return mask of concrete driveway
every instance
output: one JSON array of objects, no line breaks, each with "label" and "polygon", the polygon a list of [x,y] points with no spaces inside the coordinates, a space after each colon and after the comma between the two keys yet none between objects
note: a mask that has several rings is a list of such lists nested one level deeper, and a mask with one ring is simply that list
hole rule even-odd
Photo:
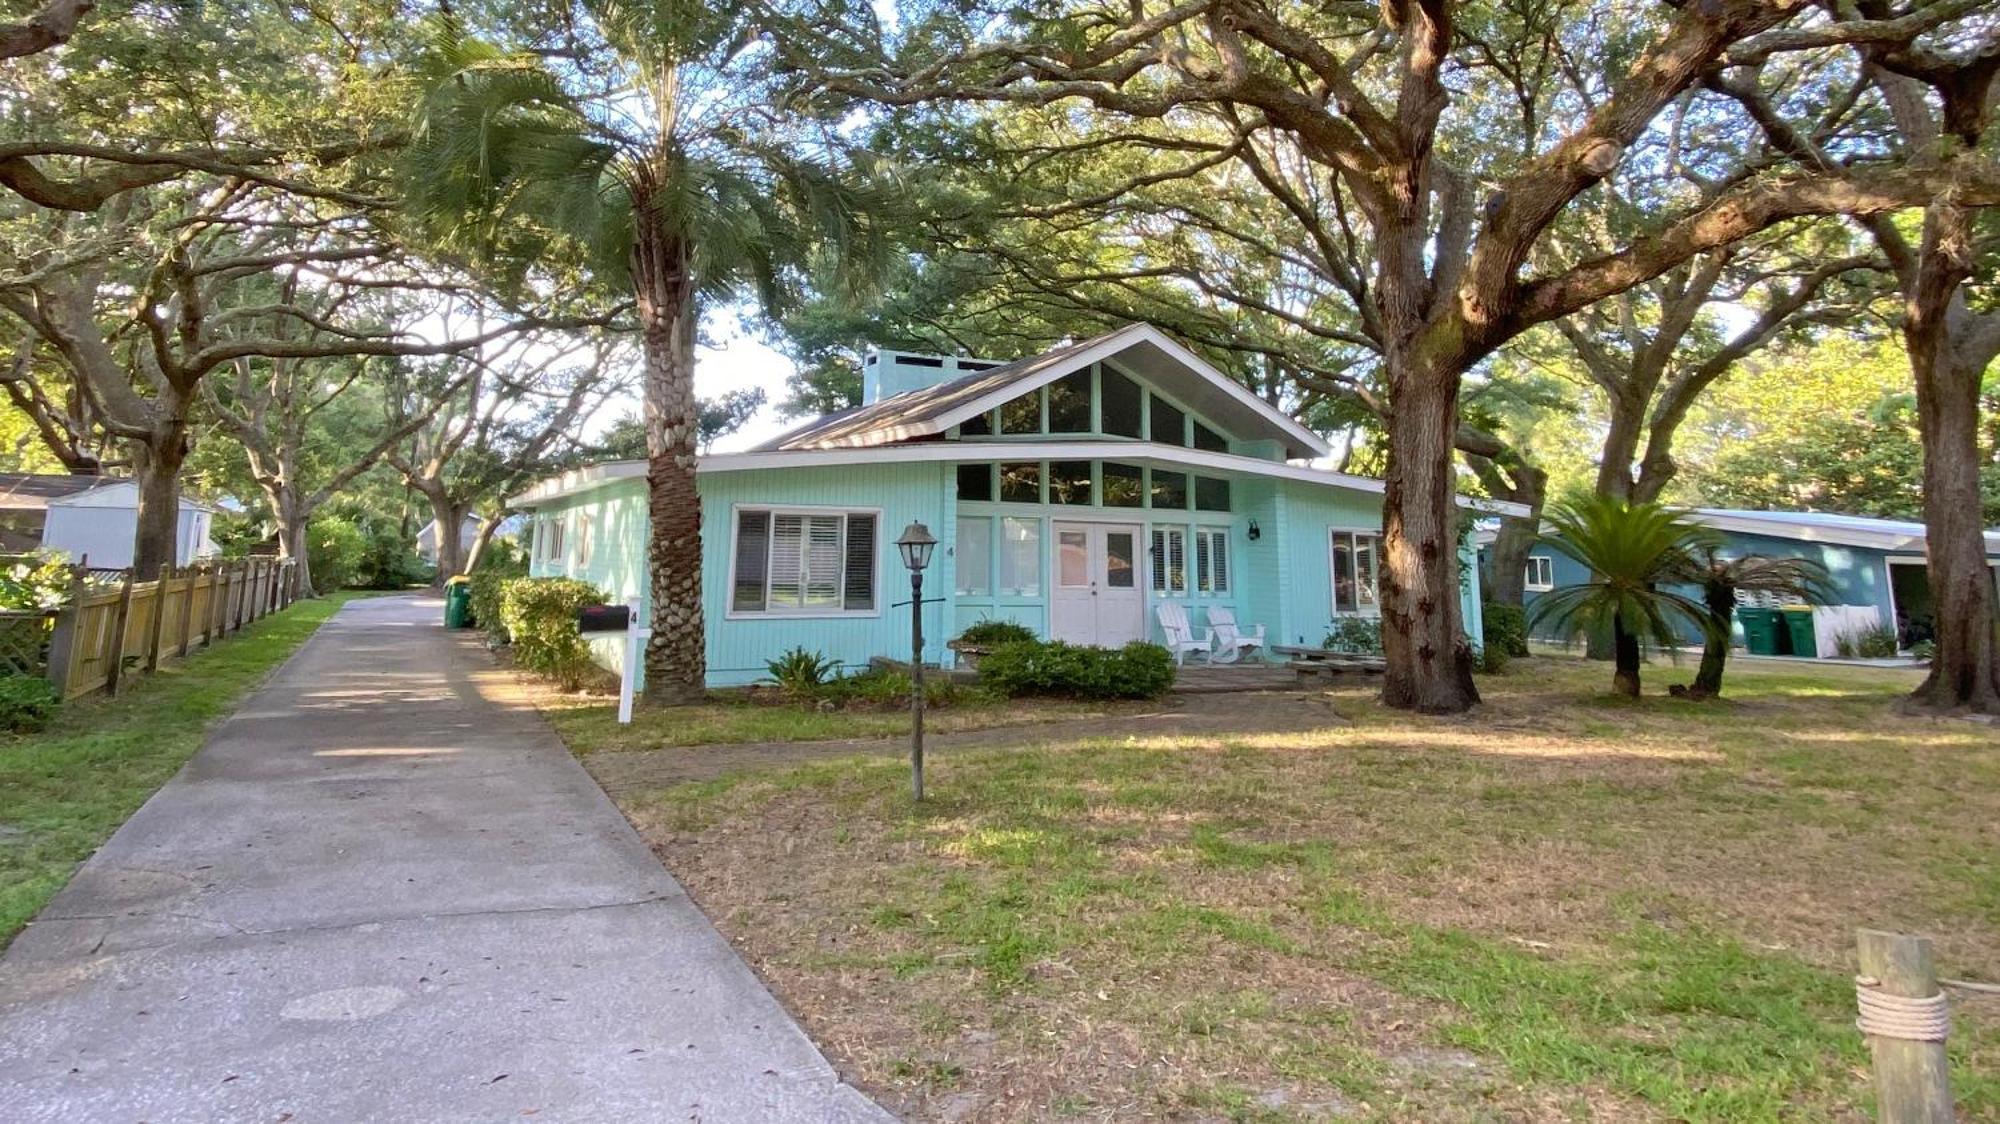
[{"label": "concrete driveway", "polygon": [[438,626],[437,601],[399,597],[350,603],[97,853],[0,961],[0,1121],[695,1120],[699,1121],[886,1121],[888,1116],[844,1083],[529,707],[507,701],[506,677]]}]

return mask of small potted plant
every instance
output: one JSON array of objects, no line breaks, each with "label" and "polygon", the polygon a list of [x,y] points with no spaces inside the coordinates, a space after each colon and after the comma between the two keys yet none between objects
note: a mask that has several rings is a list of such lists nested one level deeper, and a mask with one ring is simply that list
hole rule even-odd
[{"label": "small potted plant", "polygon": [[976,670],[980,658],[994,648],[1006,643],[1031,642],[1038,639],[1034,632],[1025,626],[1012,621],[983,619],[970,626],[957,638],[948,642],[947,646],[967,668]]}]

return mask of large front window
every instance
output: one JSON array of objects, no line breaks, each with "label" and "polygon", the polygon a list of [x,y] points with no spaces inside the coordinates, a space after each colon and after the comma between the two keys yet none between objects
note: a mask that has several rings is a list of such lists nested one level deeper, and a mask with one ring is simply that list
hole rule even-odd
[{"label": "large front window", "polygon": [[738,509],[733,545],[731,613],[812,614],[875,613],[877,515],[869,512],[849,512],[812,509]]},{"label": "large front window", "polygon": [[1379,612],[1378,587],[1378,562],[1380,555],[1380,536],[1371,532],[1333,530],[1331,556],[1333,609],[1336,614],[1374,615]]}]

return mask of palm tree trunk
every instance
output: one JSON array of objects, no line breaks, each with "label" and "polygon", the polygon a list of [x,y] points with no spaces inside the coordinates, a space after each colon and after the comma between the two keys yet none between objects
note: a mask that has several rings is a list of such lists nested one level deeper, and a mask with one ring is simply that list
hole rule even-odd
[{"label": "palm tree trunk", "polygon": [[669,235],[650,215],[650,206],[634,207],[638,225],[632,259],[644,360],[644,417],[647,439],[649,503],[650,636],[645,653],[644,701],[651,705],[684,705],[704,700],[706,672],[701,553],[701,504],[696,479],[698,414],[693,382],[698,305],[686,243]]},{"label": "palm tree trunk", "polygon": [[1703,652],[1697,674],[1687,694],[1694,698],[1720,697],[1731,636],[1735,603],[1734,590],[1725,586],[1712,586],[1705,590],[1705,602],[1709,617],[1708,627],[1705,631]]},{"label": "palm tree trunk", "polygon": [[1641,689],[1641,662],[1639,637],[1625,629],[1621,621],[1614,620],[1612,635],[1615,662],[1613,684],[1614,692],[1629,697],[1639,697]]}]

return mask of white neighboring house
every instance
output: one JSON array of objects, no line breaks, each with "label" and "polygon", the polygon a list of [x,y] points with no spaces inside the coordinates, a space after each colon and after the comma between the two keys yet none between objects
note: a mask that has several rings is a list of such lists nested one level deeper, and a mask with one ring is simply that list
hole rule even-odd
[{"label": "white neighboring house", "polygon": [[[73,560],[87,558],[92,568],[124,568],[132,565],[136,535],[138,494],[137,482],[127,478],[42,474],[0,474],[0,546],[13,553],[43,549],[64,554]],[[182,496],[177,524],[174,564],[187,565],[218,553],[210,536],[214,507]]]}]

